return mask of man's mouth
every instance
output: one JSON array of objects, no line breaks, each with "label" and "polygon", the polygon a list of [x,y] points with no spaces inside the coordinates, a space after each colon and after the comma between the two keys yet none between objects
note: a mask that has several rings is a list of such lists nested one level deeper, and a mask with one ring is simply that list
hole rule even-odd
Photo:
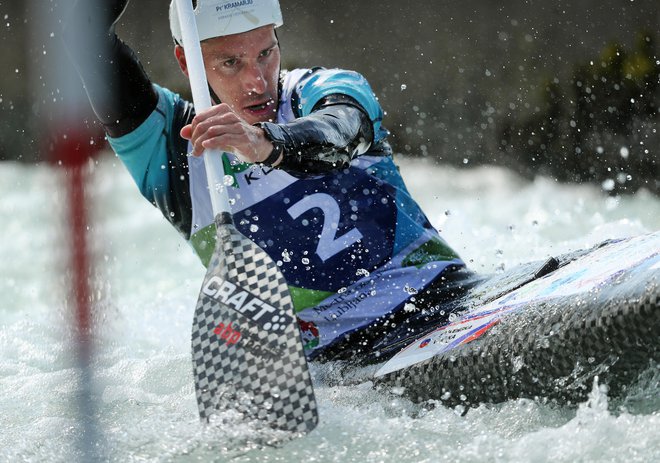
[{"label": "man's mouth", "polygon": [[244,108],[247,110],[254,113],[263,113],[272,111],[274,109],[273,107],[274,101],[272,100],[268,100],[266,101],[258,104],[247,106]]}]

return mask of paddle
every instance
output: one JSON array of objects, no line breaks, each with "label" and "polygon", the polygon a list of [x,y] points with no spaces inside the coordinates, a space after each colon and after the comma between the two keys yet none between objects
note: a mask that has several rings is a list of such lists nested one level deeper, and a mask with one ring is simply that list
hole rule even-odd
[{"label": "paddle", "polygon": [[[248,419],[257,419],[274,428],[303,433],[311,431],[318,422],[317,406],[289,291],[284,277],[272,259],[258,246],[239,232],[233,224],[226,189],[222,186],[223,170],[220,151],[206,150],[204,159],[217,232],[217,241],[197,303],[192,330],[193,369],[200,419],[207,421],[219,411],[230,409],[238,411]],[[176,0],[194,104],[197,111],[205,110],[211,105],[193,9],[190,0]]]}]

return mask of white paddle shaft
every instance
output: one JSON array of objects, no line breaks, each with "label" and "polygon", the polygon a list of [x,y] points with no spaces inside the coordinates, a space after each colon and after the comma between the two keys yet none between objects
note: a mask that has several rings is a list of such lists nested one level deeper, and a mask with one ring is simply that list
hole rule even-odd
[{"label": "white paddle shaft", "polygon": [[[209,92],[195,17],[191,0],[176,0],[176,5],[179,15],[186,60],[191,90],[195,109],[198,113],[211,107],[212,103]],[[217,149],[205,150],[203,155],[212,207],[214,215],[225,212],[231,212],[225,186],[223,182],[225,174],[222,162],[222,151]]]}]

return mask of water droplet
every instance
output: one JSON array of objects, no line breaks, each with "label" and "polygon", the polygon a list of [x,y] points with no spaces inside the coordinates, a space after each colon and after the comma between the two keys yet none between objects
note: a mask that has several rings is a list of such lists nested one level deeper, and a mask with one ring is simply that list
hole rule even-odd
[{"label": "water droplet", "polygon": [[405,288],[404,286],[404,291],[409,294],[412,295],[419,293],[417,289],[406,284]]},{"label": "water droplet", "polygon": [[250,232],[255,233],[259,230],[259,229],[258,225],[254,224],[252,224],[249,229],[250,229]]},{"label": "water droplet", "polygon": [[615,181],[612,179],[606,179],[606,180],[602,182],[601,187],[602,185],[603,190],[607,191],[611,191],[614,189],[615,185]]},{"label": "water droplet", "polygon": [[513,358],[513,372],[515,373],[519,371],[525,365],[521,356],[517,356]]},{"label": "water droplet", "polygon": [[401,91],[403,91],[407,89],[407,85],[405,84],[401,84]]},{"label": "water droplet", "polygon": [[628,179],[628,175],[624,172],[621,172],[617,173],[617,182],[621,184],[624,184]]},{"label": "water droplet", "polygon": [[229,186],[233,185],[234,181],[233,177],[230,175],[225,175],[223,178],[223,183],[225,186]]}]

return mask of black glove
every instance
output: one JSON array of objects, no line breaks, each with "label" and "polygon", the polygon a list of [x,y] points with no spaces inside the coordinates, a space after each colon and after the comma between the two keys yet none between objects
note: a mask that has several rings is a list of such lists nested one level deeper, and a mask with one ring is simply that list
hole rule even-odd
[{"label": "black glove", "polygon": [[128,6],[129,0],[114,0],[106,2],[111,4],[108,6],[112,9],[109,12],[109,16],[112,20],[111,26],[114,26],[120,18]]},{"label": "black glove", "polygon": [[77,0],[66,14],[64,24],[64,30],[65,40],[75,40],[81,37],[88,37],[92,34],[102,31],[107,34],[112,31],[114,26],[120,18],[128,5],[129,0],[98,0],[94,1],[86,0]]},{"label": "black glove", "polygon": [[77,0],[69,13],[64,25],[63,37],[64,43],[83,82],[93,109],[109,135],[118,137],[130,132],[145,120],[157,104],[157,96],[147,75],[132,50],[117,37],[113,28],[128,5],[129,0]]}]

